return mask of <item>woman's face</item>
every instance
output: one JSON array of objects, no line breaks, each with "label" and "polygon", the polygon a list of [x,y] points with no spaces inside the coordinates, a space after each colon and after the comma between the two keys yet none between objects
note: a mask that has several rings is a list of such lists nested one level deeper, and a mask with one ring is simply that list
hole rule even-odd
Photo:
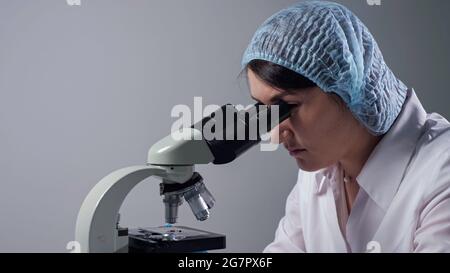
[{"label": "woman's face", "polygon": [[350,146],[355,139],[351,132],[357,132],[356,126],[361,126],[344,104],[337,95],[326,93],[317,87],[303,89],[296,92],[287,92],[276,89],[268,85],[261,80],[254,74],[252,70],[248,69],[247,73],[250,87],[250,91],[253,98],[265,104],[272,104],[274,96],[282,96],[281,99],[287,103],[298,105],[293,110],[290,118],[282,122],[279,126],[279,140],[296,160],[298,165],[302,170],[309,171],[315,171],[329,166],[336,163],[350,151]]}]

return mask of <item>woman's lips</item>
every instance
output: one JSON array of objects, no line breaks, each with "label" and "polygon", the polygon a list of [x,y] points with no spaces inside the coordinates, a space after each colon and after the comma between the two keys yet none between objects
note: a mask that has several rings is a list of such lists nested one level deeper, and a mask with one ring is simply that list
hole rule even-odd
[{"label": "woman's lips", "polygon": [[306,149],[290,149],[289,152],[290,156],[294,157],[298,156],[302,153],[306,151]]}]

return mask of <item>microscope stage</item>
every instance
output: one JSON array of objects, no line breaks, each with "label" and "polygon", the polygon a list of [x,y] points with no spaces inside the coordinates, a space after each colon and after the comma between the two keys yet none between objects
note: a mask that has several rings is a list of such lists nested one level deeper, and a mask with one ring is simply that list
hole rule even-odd
[{"label": "microscope stage", "polygon": [[218,249],[224,249],[226,246],[226,240],[225,235],[218,234],[182,226],[163,226],[163,227],[131,229],[128,233],[129,239],[129,247],[128,251],[131,253],[141,252],[146,253],[151,253],[155,252],[166,253],[197,252]]}]

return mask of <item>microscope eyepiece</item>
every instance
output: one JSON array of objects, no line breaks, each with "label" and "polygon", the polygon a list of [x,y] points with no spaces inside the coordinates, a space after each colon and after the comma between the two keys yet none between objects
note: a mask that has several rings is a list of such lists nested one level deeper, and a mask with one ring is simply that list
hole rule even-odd
[{"label": "microscope eyepiece", "polygon": [[213,164],[225,164],[231,162],[254,145],[258,144],[261,140],[260,136],[268,132],[280,123],[289,117],[291,111],[295,106],[281,100],[276,103],[271,105],[266,105],[259,102],[239,111],[234,105],[228,104],[224,105],[219,109],[190,127],[200,130],[214,157]]}]

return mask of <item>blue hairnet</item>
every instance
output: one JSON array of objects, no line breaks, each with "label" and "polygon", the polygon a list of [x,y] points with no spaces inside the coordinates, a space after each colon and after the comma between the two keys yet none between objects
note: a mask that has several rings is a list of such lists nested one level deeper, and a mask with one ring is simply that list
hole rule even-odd
[{"label": "blue hairnet", "polygon": [[396,77],[386,64],[376,42],[367,28],[352,12],[340,4],[324,1],[308,1],[299,3],[280,11],[269,18],[258,28],[246,50],[243,56],[242,63],[243,69],[252,60],[257,59],[269,61],[294,71],[311,80],[326,92],[334,92],[342,98],[354,116],[374,135],[380,135],[386,133],[394,122],[400,111],[405,100],[407,87]]}]

